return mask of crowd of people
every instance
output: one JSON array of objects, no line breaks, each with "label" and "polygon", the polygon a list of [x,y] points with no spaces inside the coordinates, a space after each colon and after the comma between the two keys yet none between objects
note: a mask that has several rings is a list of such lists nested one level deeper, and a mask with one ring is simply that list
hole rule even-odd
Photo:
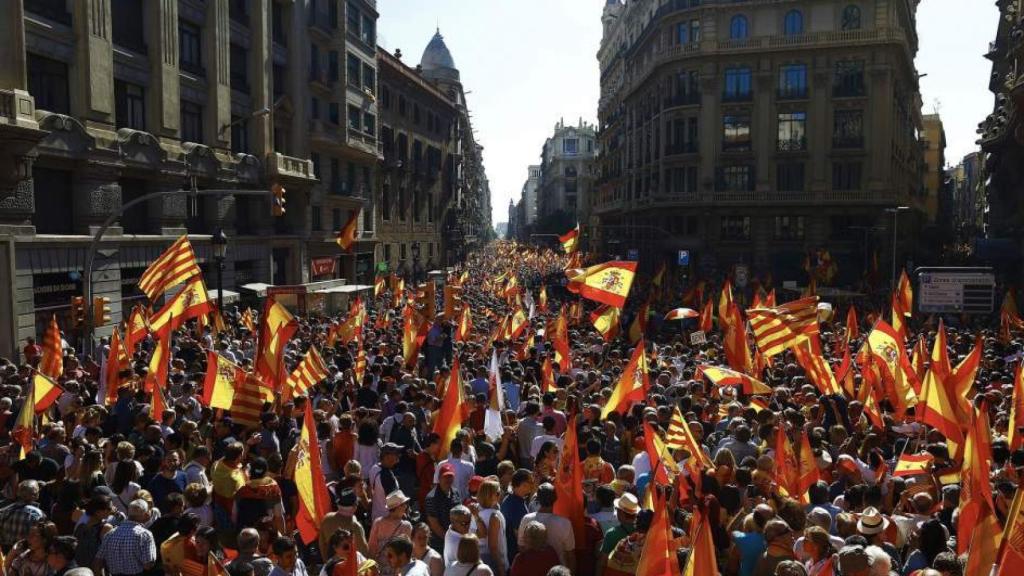
[{"label": "crowd of people", "polygon": [[[388,289],[370,301],[361,339],[367,362],[364,378],[356,382],[357,341],[327,341],[340,317],[297,315],[299,327],[285,351],[289,371],[316,345],[329,375],[300,396],[265,403],[256,426],[244,426],[225,411],[202,404],[209,349],[251,370],[257,346],[240,309],[224,310],[224,328],[185,326],[173,336],[165,409],[158,419],[151,416],[152,396],[141,386],[155,343],[148,337],[132,353],[132,377],[107,406],[100,391],[106,348],[83,352],[65,343],[60,397],[35,421],[31,450],[19,460],[13,429],[41,351],[29,340],[20,358],[0,358],[0,474],[5,504],[0,508],[0,544],[6,576],[287,576],[367,574],[418,576],[630,575],[646,568],[641,556],[659,514],[666,514],[672,534],[667,543],[681,573],[694,554],[694,515],[710,525],[715,558],[700,557],[687,573],[732,576],[963,576],[972,549],[957,539],[962,479],[945,477],[959,465],[943,434],[881,401],[882,427],[869,420],[860,401],[816,388],[788,351],[770,358],[759,378],[773,390],[755,400],[738,387],[716,387],[698,367],[725,364],[722,335],[716,330],[692,340],[693,321],[648,323],[645,337],[650,389],[642,402],[601,416],[636,346],[625,329],[609,343],[588,322],[589,302],[569,328],[572,369],[553,363],[554,387],[544,384],[543,366],[555,353],[544,329],[563,307],[580,299],[562,288],[567,257],[548,250],[498,242],[467,259],[448,278],[466,277],[457,298],[472,314],[473,329],[464,342],[456,338],[458,318],[437,315],[412,366],[403,358],[403,318]],[[1007,442],[1020,344],[984,327],[948,329],[948,351],[954,362],[969,354],[979,333],[984,340],[984,353],[969,399],[989,416],[991,452],[983,475],[990,484],[997,525],[1008,523],[1024,453]],[[313,408],[322,469],[330,495],[329,512],[318,519],[318,538],[306,543],[295,528],[300,500],[294,474],[306,406]],[[804,494],[786,494],[776,476],[776,432],[781,428],[796,446],[806,437],[819,477]],[[675,449],[670,484],[659,483],[663,461],[653,462],[643,434],[666,436],[677,413],[682,416],[703,455]],[[466,403],[461,430],[446,445],[434,427],[457,359]],[[567,493],[557,485],[563,464],[581,462],[585,517],[578,523],[557,512]],[[531,328],[511,342],[493,338],[498,322],[527,294]],[[654,287],[641,276],[620,319],[625,328]],[[892,473],[901,455],[928,454],[931,465],[907,476]],[[936,324],[914,316],[907,346],[935,338]],[[501,434],[485,432],[488,411],[501,393]],[[652,299],[661,314],[678,305],[683,288]],[[831,344],[847,328],[823,318],[820,337]],[[859,336],[843,342],[855,354],[870,326],[863,325]],[[837,365],[843,353],[829,344],[823,353]],[[511,275],[518,279],[519,293],[504,290]],[[563,453],[570,435],[577,453]],[[711,466],[686,466],[699,456]]]}]

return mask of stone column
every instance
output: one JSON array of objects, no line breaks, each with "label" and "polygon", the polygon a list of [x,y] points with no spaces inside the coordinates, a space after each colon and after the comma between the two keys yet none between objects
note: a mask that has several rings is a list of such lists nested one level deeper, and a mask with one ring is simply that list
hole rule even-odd
[{"label": "stone column", "polygon": [[892,183],[891,165],[892,153],[892,134],[899,129],[895,124],[893,78],[892,67],[883,64],[868,67],[866,73],[868,77],[867,88],[868,99],[863,107],[864,113],[864,141],[867,146],[869,142],[869,157],[865,167],[865,181],[869,191],[878,192],[888,188],[892,194],[898,194]]},{"label": "stone column", "polygon": [[22,2],[8,0],[0,9],[0,34],[6,40],[0,43],[0,89],[13,89],[27,91],[27,64],[26,53],[24,49],[25,43],[24,11]]},{"label": "stone column", "polygon": [[[74,219],[73,226],[76,233],[93,235],[107,218],[121,207],[121,189],[119,183],[120,169],[114,165],[92,161],[80,169],[75,171],[73,185],[73,209]],[[121,227],[115,224],[109,228],[107,234],[118,235],[122,233]]]},{"label": "stone column", "polygon": [[207,81],[207,100],[204,116],[204,132],[207,141],[212,147],[230,151],[230,129],[222,131],[231,121],[231,98],[229,58],[230,52],[230,26],[228,0],[207,0],[206,23],[203,33],[202,40],[206,55]]},{"label": "stone column", "polygon": [[150,118],[151,133],[161,140],[179,138],[180,120],[179,42],[178,33],[178,0],[150,0],[148,4],[150,12],[147,21],[149,25],[148,35],[151,48],[149,52],[150,70],[150,96],[147,100],[151,103]]},{"label": "stone column", "polygon": [[773,161],[776,156],[777,129],[773,130],[776,124],[773,89],[775,83],[770,61],[762,61],[754,74],[754,104],[752,108],[751,129],[752,144],[756,163],[756,190],[760,192],[769,192],[773,187]]},{"label": "stone column", "polygon": [[[307,13],[307,8],[313,8],[304,2],[296,2],[291,8],[288,57],[287,66],[286,93],[293,95],[292,100],[292,114],[288,132],[289,155],[304,158],[309,157],[307,109],[309,105],[309,97],[310,43],[308,23],[315,14]],[[321,119],[327,119],[329,112],[329,102],[321,101]],[[321,61],[326,61],[326,49],[320,49]],[[339,66],[343,65],[345,52],[341,51],[339,57]],[[326,158],[322,158],[324,165],[330,164]],[[326,74],[326,67],[321,67],[321,73]],[[344,103],[344,96],[339,100]],[[341,118],[345,117],[342,111]]]},{"label": "stone column", "polygon": [[807,128],[808,149],[810,154],[810,186],[809,191],[814,195],[827,190],[830,186],[830,178],[828,170],[827,152],[831,148],[830,141],[831,130],[833,123],[828,104],[831,90],[831,76],[832,72],[825,57],[817,57],[811,72],[811,79],[810,108],[807,115],[808,119]]},{"label": "stone column", "polygon": [[699,121],[699,143],[700,163],[699,186],[702,195],[713,193],[715,186],[715,171],[721,144],[721,129],[722,123],[720,110],[721,104],[721,84],[718,76],[719,72],[716,65],[709,64],[702,67],[700,78],[701,94],[701,103]]},{"label": "stone column", "polygon": [[[250,14],[250,33],[249,68],[250,90],[253,112],[272,106],[271,95],[271,69],[270,6],[269,0],[251,0],[249,4]],[[253,153],[262,162],[267,163],[269,154],[273,152],[273,135],[272,122],[275,114],[273,113],[249,119],[251,128],[250,132],[252,140],[250,147]],[[291,38],[291,51],[302,49],[300,45]],[[292,10],[296,10],[294,3]]]},{"label": "stone column", "polygon": [[113,78],[113,56],[110,0],[79,0],[72,3],[74,7],[73,22],[76,36],[74,73],[70,85],[75,94],[72,98],[72,115],[79,119],[87,128],[111,129],[115,122],[115,108]]}]

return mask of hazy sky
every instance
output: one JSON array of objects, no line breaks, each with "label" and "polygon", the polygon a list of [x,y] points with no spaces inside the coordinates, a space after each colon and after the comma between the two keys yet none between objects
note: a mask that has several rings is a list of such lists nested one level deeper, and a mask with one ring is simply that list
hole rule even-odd
[{"label": "hazy sky", "polygon": [[[599,84],[596,54],[601,35],[600,13],[605,0],[378,0],[380,44],[392,52],[400,47],[405,64],[415,66],[438,25],[460,71],[478,140],[484,145],[484,160],[491,185],[494,223],[505,221],[510,198],[518,201],[528,165],[539,163],[540,148],[559,119],[575,124],[580,118],[595,123]],[[946,162],[953,163],[975,148],[976,126],[992,108],[992,97],[987,88],[991,66],[983,56],[995,32],[999,12],[991,1],[972,0],[967,11],[962,0],[923,0],[919,9],[920,49],[917,60],[918,72],[929,75],[921,79],[924,113],[931,113],[938,101],[947,136]]]}]

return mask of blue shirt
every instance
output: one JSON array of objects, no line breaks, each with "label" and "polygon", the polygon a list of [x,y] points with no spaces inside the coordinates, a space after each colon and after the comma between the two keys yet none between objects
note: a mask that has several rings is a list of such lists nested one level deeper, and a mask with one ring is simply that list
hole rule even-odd
[{"label": "blue shirt", "polygon": [[519,385],[513,382],[506,382],[502,384],[504,395],[504,399],[506,408],[518,412],[521,400],[520,395],[520,389]]},{"label": "blue shirt", "polygon": [[514,494],[510,494],[501,503],[500,510],[506,521],[506,526],[507,558],[514,558],[518,551],[518,531],[523,518],[530,512],[528,503],[525,499]]},{"label": "blue shirt", "polygon": [[170,511],[167,501],[167,497],[173,493],[184,493],[187,483],[187,477],[185,473],[179,470],[175,474],[173,478],[168,478],[161,474],[156,475],[147,485],[146,489],[151,493],[155,506],[160,509],[161,513],[166,514]]},{"label": "blue shirt", "polygon": [[478,394],[483,394],[487,400],[488,398],[489,386],[489,382],[487,378],[480,378],[478,377],[470,382],[471,389],[474,396]]},{"label": "blue shirt", "polygon": [[739,576],[752,576],[756,565],[759,559],[767,547],[765,540],[762,534],[757,532],[749,533],[734,531],[731,536],[740,553],[740,563]]}]

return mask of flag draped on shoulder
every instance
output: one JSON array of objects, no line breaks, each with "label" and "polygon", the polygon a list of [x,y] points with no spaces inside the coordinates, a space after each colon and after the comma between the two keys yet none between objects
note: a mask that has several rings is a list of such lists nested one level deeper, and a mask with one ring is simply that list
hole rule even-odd
[{"label": "flag draped on shoulder", "polygon": [[263,382],[265,386],[276,391],[285,380],[284,349],[298,328],[298,322],[288,310],[271,296],[267,298],[259,334],[258,348],[255,365],[256,373]]},{"label": "flag draped on shoulder", "polygon": [[306,403],[301,434],[296,449],[296,461],[294,475],[299,505],[296,517],[296,525],[304,543],[309,544],[318,538],[322,519],[330,510],[330,498],[321,464],[321,451],[317,436],[315,424],[312,413],[312,403]]},{"label": "flag draped on shoulder", "polygon": [[227,410],[232,410],[236,388],[245,380],[245,372],[235,363],[210,349],[207,353],[207,369],[204,383],[202,403],[212,408]]},{"label": "flag draped on shoulder", "polygon": [[433,430],[440,438],[440,444],[438,458],[442,459],[446,457],[450,449],[451,443],[462,426],[465,402],[459,357],[455,355],[451,369],[449,379],[441,405],[434,420]]},{"label": "flag draped on shoulder", "polygon": [[747,316],[759,350],[767,357],[773,356],[808,341],[817,342],[819,331],[817,313],[818,297],[808,297],[771,308],[753,308],[747,310]]},{"label": "flag draped on shoulder", "polygon": [[565,272],[569,279],[568,290],[590,300],[620,308],[624,306],[635,276],[637,263],[629,261],[611,261],[584,269],[576,269]]},{"label": "flag draped on shoulder", "polygon": [[38,368],[39,372],[54,379],[59,378],[63,375],[63,352],[62,341],[60,332],[55,315],[52,315],[42,340],[42,353],[40,362]]},{"label": "flag draped on shoulder", "polygon": [[168,289],[183,283],[196,276],[200,276],[201,272],[192,247],[186,234],[177,240],[159,257],[151,263],[139,279],[138,288],[146,294],[150,301],[154,301]]},{"label": "flag draped on shoulder", "polygon": [[611,395],[603,409],[601,415],[602,420],[612,412],[623,412],[629,409],[633,402],[642,401],[645,397],[650,386],[645,348],[645,344],[642,339],[634,349],[631,359],[623,371]]}]

